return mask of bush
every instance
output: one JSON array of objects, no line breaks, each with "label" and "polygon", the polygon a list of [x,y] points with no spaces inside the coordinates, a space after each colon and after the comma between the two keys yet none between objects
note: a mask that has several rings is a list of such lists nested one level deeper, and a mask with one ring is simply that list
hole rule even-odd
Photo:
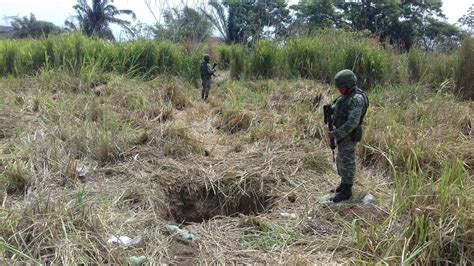
[{"label": "bush", "polygon": [[243,78],[243,76],[245,69],[246,53],[243,47],[238,45],[232,45],[231,48],[230,52],[231,56],[230,63],[230,74],[231,78],[235,79],[239,79]]},{"label": "bush", "polygon": [[249,58],[249,63],[247,72],[249,77],[257,79],[270,79],[276,77],[276,72],[281,62],[280,50],[276,46],[274,42],[270,41],[261,41],[256,44],[254,49]]},{"label": "bush", "polygon": [[385,77],[387,74],[388,64],[389,60],[387,54],[382,51],[375,45],[368,43],[356,42],[347,44],[346,51],[345,68],[353,70],[358,78],[358,83],[364,88],[371,88],[376,84],[385,82]]},{"label": "bush", "polygon": [[422,81],[422,80],[427,72],[427,66],[426,59],[422,52],[416,47],[412,47],[409,52],[408,55],[408,63],[409,77],[410,81],[415,83],[418,82]]},{"label": "bush", "polygon": [[327,82],[331,81],[333,72],[332,67],[332,60],[334,60],[333,53],[330,49],[330,45],[326,45],[319,39],[315,38],[311,39],[307,38],[305,39],[296,39],[289,42],[286,49],[287,60],[289,68],[289,74],[293,77],[298,77],[322,80]]},{"label": "bush", "polygon": [[219,68],[222,70],[228,70],[230,66],[231,56],[231,51],[229,47],[227,46],[223,46],[219,47]]},{"label": "bush", "polygon": [[78,33],[59,36],[50,36],[46,39],[36,40],[8,40],[0,41],[0,75],[33,75],[43,69],[67,71],[82,78],[91,78],[91,71],[97,73],[114,71],[120,74],[150,78],[159,74],[166,74],[180,76],[191,82],[196,83],[199,78],[199,69],[200,53],[191,51],[186,53],[181,46],[168,42],[140,41],[128,43],[114,44],[98,39],[88,38]]}]

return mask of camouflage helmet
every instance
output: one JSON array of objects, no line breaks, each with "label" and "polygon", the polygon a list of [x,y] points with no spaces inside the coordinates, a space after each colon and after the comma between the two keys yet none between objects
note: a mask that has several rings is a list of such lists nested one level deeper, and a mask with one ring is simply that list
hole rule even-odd
[{"label": "camouflage helmet", "polygon": [[346,87],[351,88],[356,85],[357,79],[357,78],[354,73],[350,70],[349,69],[345,69],[340,71],[335,75],[334,82],[335,80],[335,85],[337,88],[341,88]]},{"label": "camouflage helmet", "polygon": [[204,53],[203,58],[205,61],[209,61],[210,59],[210,58],[209,54],[205,54]]}]

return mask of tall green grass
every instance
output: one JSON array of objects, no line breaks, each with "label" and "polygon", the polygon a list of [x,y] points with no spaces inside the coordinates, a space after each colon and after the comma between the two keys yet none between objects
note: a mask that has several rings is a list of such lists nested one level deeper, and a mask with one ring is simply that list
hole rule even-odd
[{"label": "tall green grass", "polygon": [[459,62],[459,70],[457,78],[457,86],[459,90],[460,94],[464,95],[467,99],[474,99],[474,40],[471,36],[471,38],[466,38],[463,43],[460,51]]},{"label": "tall green grass", "polygon": [[9,75],[19,76],[24,75],[33,75],[39,71],[46,69],[67,71],[77,75],[86,70],[104,72],[115,72],[132,76],[152,77],[161,74],[175,75],[197,84],[199,77],[199,62],[201,58],[201,53],[197,51],[186,51],[180,46],[167,42],[141,41],[128,43],[114,44],[98,39],[91,39],[76,33],[68,35],[56,36],[51,36],[46,39],[38,40],[5,40],[0,42],[0,75],[4,76]]},{"label": "tall green grass", "polygon": [[[293,39],[284,44],[269,40],[263,40],[255,44],[252,49],[240,45],[222,46],[218,50],[220,59],[219,64],[220,69],[230,69],[230,76],[234,79],[306,78],[319,80],[327,83],[331,82],[335,73],[344,68],[352,69],[359,78],[359,85],[364,88],[370,88],[380,84],[417,82],[436,86],[447,81],[457,81],[458,87],[468,88],[469,73],[472,47],[472,42],[466,41],[461,56],[453,55],[426,54],[415,47],[407,54],[399,54],[389,47],[383,48],[377,41],[354,33],[338,31],[323,31],[311,37]],[[53,36],[40,40],[0,40],[0,76],[12,75],[16,76],[33,75],[41,70],[58,70],[70,72],[82,79],[91,79],[92,73],[100,73],[115,72],[133,77],[138,76],[148,78],[163,74],[178,76],[197,85],[200,77],[199,65],[204,47],[189,49],[185,45],[173,44],[169,42],[142,41],[114,44],[103,40],[88,38],[79,33],[59,36]],[[458,68],[463,71],[458,75]]]},{"label": "tall green grass", "polygon": [[455,82],[458,66],[458,53],[448,54],[425,53],[415,47],[407,54],[401,54],[393,49],[388,45],[382,47],[376,40],[367,38],[354,33],[344,32],[322,32],[311,37],[291,39],[287,43],[283,44],[267,40],[260,41],[250,50],[242,46],[235,45],[231,47],[230,58],[230,66],[231,76],[236,79],[245,78],[255,79],[288,78],[302,78],[319,80],[330,84],[336,72],[345,68],[353,70],[359,80],[358,84],[364,88],[371,88],[377,85],[390,84],[401,84],[416,83],[437,86],[447,81]]},{"label": "tall green grass", "polygon": [[244,77],[244,75],[246,68],[246,60],[247,55],[245,50],[243,46],[236,45],[232,45],[230,49],[230,74],[231,78],[236,79],[240,79]]},{"label": "tall green grass", "polygon": [[393,180],[394,198],[385,221],[381,223],[362,220],[360,226],[355,226],[354,238],[357,246],[365,262],[416,264],[453,264],[468,265],[473,263],[474,251],[472,244],[472,225],[474,221],[472,215],[472,169],[474,160],[469,133],[472,108],[449,93],[441,91],[434,93],[420,86],[399,86],[386,88],[379,87],[372,91],[371,96],[373,109],[368,113],[366,131],[360,152],[365,164],[374,166]]}]

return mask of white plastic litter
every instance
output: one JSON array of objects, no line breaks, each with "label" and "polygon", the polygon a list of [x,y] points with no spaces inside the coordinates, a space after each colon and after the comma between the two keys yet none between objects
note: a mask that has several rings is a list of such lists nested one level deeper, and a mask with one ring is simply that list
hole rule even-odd
[{"label": "white plastic litter", "polygon": [[333,195],[331,194],[328,194],[324,195],[324,196],[320,198],[319,203],[322,204],[327,205],[334,204],[334,202],[332,200]]},{"label": "white plastic litter", "polygon": [[127,218],[124,222],[124,224],[127,224],[135,222],[137,220],[133,217],[131,217]]},{"label": "white plastic litter", "polygon": [[148,260],[146,256],[132,256],[128,258],[128,261],[130,265],[141,265],[143,264]]},{"label": "white plastic litter", "polygon": [[134,238],[133,239],[127,236],[111,236],[107,241],[107,243],[112,244],[117,244],[123,248],[125,248],[125,249],[130,247],[135,246],[141,243],[142,239],[141,235]]},{"label": "white plastic litter", "polygon": [[85,178],[89,171],[87,167],[83,165],[77,165],[76,167],[76,171],[79,178]]},{"label": "white plastic litter", "polygon": [[140,158],[140,157],[139,153],[138,153],[134,155],[133,158],[134,161],[138,161]]},{"label": "white plastic litter", "polygon": [[374,203],[375,199],[373,195],[371,193],[367,193],[362,200],[362,202],[365,206],[366,205]]},{"label": "white plastic litter", "polygon": [[166,231],[171,234],[175,234],[179,235],[180,239],[184,241],[188,241],[190,242],[195,240],[196,238],[192,233],[185,229],[180,229],[178,226],[174,225],[166,225],[165,228]]},{"label": "white plastic litter", "polygon": [[280,217],[286,219],[296,219],[297,217],[295,213],[291,213],[283,212],[285,213],[280,213]]}]

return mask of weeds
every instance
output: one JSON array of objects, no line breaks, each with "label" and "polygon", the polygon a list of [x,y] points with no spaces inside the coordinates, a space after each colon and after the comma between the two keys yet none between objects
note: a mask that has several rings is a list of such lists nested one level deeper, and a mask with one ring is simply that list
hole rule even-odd
[{"label": "weeds", "polygon": [[204,150],[200,143],[192,137],[188,129],[185,125],[178,123],[172,123],[165,129],[162,135],[161,141],[160,141],[165,155],[178,158],[183,157],[190,155],[197,154],[203,154]]},{"label": "weeds", "polygon": [[[419,82],[436,85],[456,76],[457,85],[465,87],[467,83],[462,81],[468,74],[469,50],[469,38],[464,43],[463,54],[458,58],[456,54],[439,56],[435,54],[425,54],[415,47],[406,55],[395,54],[390,47],[382,49],[377,42],[354,33],[331,31],[323,31],[309,38],[291,40],[282,48],[278,43],[266,40],[260,41],[250,50],[239,45],[219,47],[219,69],[230,69],[230,75],[232,79],[305,78],[315,79],[328,83],[332,81],[334,73],[344,68],[352,69],[358,76],[362,87],[369,88],[382,83],[394,83]],[[101,40],[87,38],[77,33],[61,36],[51,36],[43,40],[13,40],[0,42],[0,75],[31,75],[51,71],[61,71],[69,74],[77,80],[63,81],[75,89],[92,88],[109,81],[104,73],[113,73],[134,77],[152,79],[158,75],[170,75],[179,76],[197,87],[200,76],[199,65],[202,58],[202,49],[187,49],[185,44],[181,46],[167,42],[140,41],[124,44],[111,44]],[[456,75],[458,68],[465,74]],[[208,48],[214,51],[215,47]]]},{"label": "weeds", "polygon": [[474,69],[474,38],[466,38],[462,44],[460,53],[459,58],[459,70],[457,78],[457,86],[459,93],[469,99],[474,99],[474,75],[472,69]]},{"label": "weeds", "polygon": [[[380,169],[390,168],[389,174],[394,180],[396,189],[395,194],[396,198],[386,221],[380,224],[367,223],[361,228],[362,232],[353,233],[362,250],[374,255],[368,261],[377,261],[381,258],[388,259],[387,263],[393,263],[393,255],[402,254],[400,262],[425,264],[434,263],[443,263],[468,264],[472,262],[472,250],[469,246],[469,225],[473,221],[465,215],[472,212],[469,194],[472,184],[469,178],[469,165],[472,160],[472,153],[466,153],[463,148],[469,141],[460,129],[470,108],[458,102],[451,95],[440,93],[434,95],[419,87],[399,87],[394,91],[389,89],[375,90],[372,98],[376,108],[374,113],[369,112],[368,124],[361,156],[371,162],[385,162]],[[378,103],[386,103],[387,97],[377,98],[383,95],[393,95],[394,92],[397,96],[391,98],[391,102],[382,109],[377,108]]]},{"label": "weeds", "polygon": [[32,184],[33,179],[32,172],[29,165],[26,163],[21,161],[17,161],[6,165],[4,172],[0,176],[0,189],[5,191],[10,194],[15,193],[19,193],[21,194],[25,192],[28,186]]},{"label": "weeds", "polygon": [[250,230],[245,237],[245,240],[251,244],[252,246],[261,250],[266,253],[277,249],[285,245],[290,245],[298,240],[302,237],[300,235],[282,226],[269,222],[257,217],[250,216],[246,220],[242,221],[241,226],[250,227],[254,230]]}]

